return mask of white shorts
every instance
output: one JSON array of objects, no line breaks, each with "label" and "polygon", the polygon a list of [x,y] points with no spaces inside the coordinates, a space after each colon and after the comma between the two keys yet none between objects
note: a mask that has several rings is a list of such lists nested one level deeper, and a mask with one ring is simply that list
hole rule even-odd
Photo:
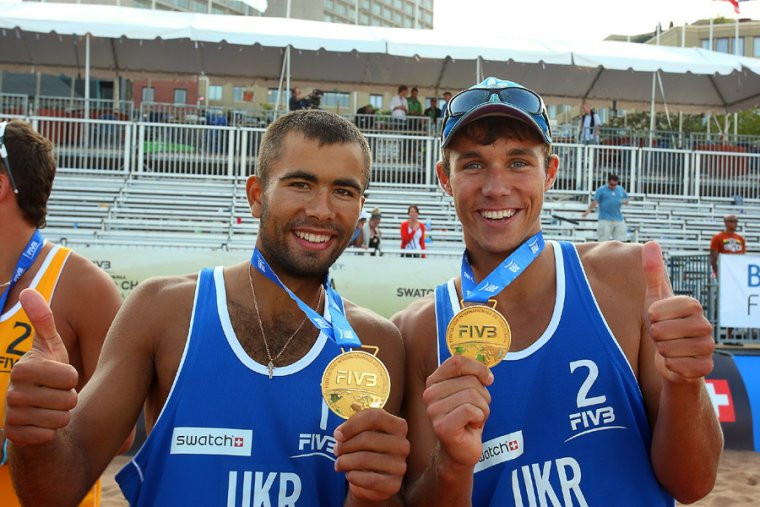
[{"label": "white shorts", "polygon": [[598,220],[598,237],[599,241],[617,240],[623,242],[627,241],[627,235],[626,226],[624,221],[602,220]]}]

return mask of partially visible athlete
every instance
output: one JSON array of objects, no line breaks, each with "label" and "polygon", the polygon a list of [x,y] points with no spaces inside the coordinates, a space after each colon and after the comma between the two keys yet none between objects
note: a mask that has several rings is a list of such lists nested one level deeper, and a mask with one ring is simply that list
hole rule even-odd
[{"label": "partially visible athlete", "polygon": [[[47,205],[56,171],[52,144],[23,121],[15,120],[0,124],[0,235],[0,493],[0,506],[19,505],[11,480],[7,459],[7,442],[3,425],[5,417],[5,396],[12,368],[32,346],[33,329],[29,318],[19,302],[19,294],[26,288],[35,288],[50,306],[57,321],[64,351],[71,366],[72,388],[79,392],[93,374],[108,329],[122,302],[118,289],[110,277],[88,260],[65,247],[45,241],[39,229],[46,225]],[[100,485],[95,483],[82,505],[99,505]],[[5,423],[13,425],[16,421],[12,417]],[[129,447],[130,439],[124,445]]]}]

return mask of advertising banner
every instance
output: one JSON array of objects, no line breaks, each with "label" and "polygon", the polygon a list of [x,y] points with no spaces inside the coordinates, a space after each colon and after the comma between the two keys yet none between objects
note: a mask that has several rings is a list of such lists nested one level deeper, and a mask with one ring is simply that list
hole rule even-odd
[{"label": "advertising banner", "polygon": [[[404,308],[415,300],[432,292],[436,285],[445,281],[459,273],[461,257],[449,257],[405,258],[390,256],[375,257],[347,252],[336,261],[330,272],[335,287],[343,297],[387,317]],[[126,248],[78,247],[77,251],[109,273],[125,297],[141,282],[153,276],[166,276],[196,273],[202,268],[220,265],[232,265],[249,259],[250,255],[244,252],[215,251],[165,248]]]},{"label": "advertising banner", "polygon": [[719,255],[719,323],[720,327],[753,328],[760,328],[760,256],[754,255]]}]

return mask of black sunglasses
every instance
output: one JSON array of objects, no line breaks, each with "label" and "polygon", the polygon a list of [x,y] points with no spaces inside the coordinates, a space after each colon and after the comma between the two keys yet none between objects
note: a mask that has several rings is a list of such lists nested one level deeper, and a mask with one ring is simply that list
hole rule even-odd
[{"label": "black sunglasses", "polygon": [[12,174],[10,164],[9,162],[7,149],[5,145],[4,135],[6,126],[7,126],[8,122],[0,122],[0,158],[2,161],[8,174],[14,193],[18,195],[19,191]]}]

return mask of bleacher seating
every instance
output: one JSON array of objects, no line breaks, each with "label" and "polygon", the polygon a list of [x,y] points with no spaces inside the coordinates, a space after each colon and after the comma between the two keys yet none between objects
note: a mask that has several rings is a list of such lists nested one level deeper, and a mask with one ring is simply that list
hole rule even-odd
[{"label": "bleacher seating", "polygon": [[[71,174],[63,172],[57,176],[49,203],[48,226],[44,234],[53,241],[62,239],[69,244],[110,245],[158,245],[216,249],[250,250],[258,230],[258,222],[252,218],[245,193],[245,180],[241,178],[132,176],[128,177]],[[760,202],[746,201],[741,205],[732,204],[729,199],[690,199],[633,195],[630,204],[624,208],[630,239],[636,241],[658,240],[667,253],[683,252],[706,253],[711,237],[722,228],[722,217],[729,212],[740,216],[740,231],[747,239],[750,250],[757,250],[760,240]],[[380,208],[382,215],[381,228],[385,249],[394,249],[400,242],[399,224],[407,218],[407,208],[411,203],[419,206],[422,220],[428,228],[428,248],[432,251],[461,252],[464,246],[452,199],[435,186],[407,188],[385,185],[368,188],[365,209]],[[595,240],[596,235],[596,215],[581,218],[581,212],[587,208],[587,195],[551,191],[547,194],[541,218],[546,238],[579,241]]]}]

